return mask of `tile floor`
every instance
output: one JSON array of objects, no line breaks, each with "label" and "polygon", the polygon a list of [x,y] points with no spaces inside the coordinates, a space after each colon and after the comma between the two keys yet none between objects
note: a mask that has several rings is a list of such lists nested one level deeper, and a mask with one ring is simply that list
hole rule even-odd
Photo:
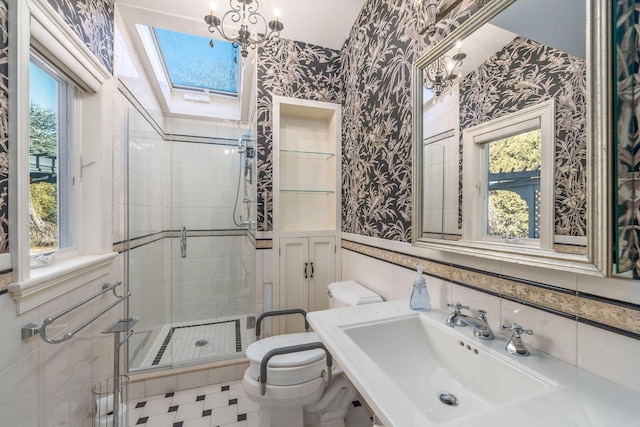
[{"label": "tile floor", "polygon": [[[129,414],[129,427],[258,427],[258,406],[247,398],[242,387],[242,380],[224,383],[143,398],[128,402]],[[347,427],[368,427],[372,425],[371,417],[359,401],[354,401],[346,417]]]}]

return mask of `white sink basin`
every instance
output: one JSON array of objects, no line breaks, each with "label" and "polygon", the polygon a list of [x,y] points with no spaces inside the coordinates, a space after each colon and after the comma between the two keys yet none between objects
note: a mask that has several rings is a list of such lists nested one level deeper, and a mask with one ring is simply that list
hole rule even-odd
[{"label": "white sink basin", "polygon": [[421,413],[436,424],[491,411],[497,408],[553,389],[555,384],[551,380],[513,365],[508,357],[502,357],[473,338],[463,338],[447,326],[438,324],[417,314],[361,324],[342,326],[342,330],[367,356],[380,369],[377,374],[398,385],[404,398],[414,404]]},{"label": "white sink basin", "polygon": [[[452,328],[445,325],[449,311],[437,310],[421,313],[410,310],[408,299],[387,302],[308,313],[309,323],[364,399],[386,427],[423,427],[427,426],[466,427],[490,427],[514,425],[519,427],[614,426],[640,426],[637,409],[640,395],[530,348],[531,355],[523,358],[505,352],[506,338],[497,333],[494,340],[484,341],[474,338],[470,327]],[[459,406],[450,406],[440,400],[441,393],[448,393],[458,398]]]}]

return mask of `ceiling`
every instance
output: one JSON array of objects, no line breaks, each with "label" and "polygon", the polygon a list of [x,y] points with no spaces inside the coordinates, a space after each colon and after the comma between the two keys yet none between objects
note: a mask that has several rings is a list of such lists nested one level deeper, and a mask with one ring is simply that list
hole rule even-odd
[{"label": "ceiling", "polygon": [[[259,11],[268,20],[272,20],[272,13],[275,5],[279,4],[281,11],[281,21],[284,25],[284,29],[281,33],[281,37],[335,49],[341,49],[363,5],[365,0],[259,0]],[[183,23],[189,21],[202,23],[202,29],[206,33],[206,25],[202,18],[209,12],[209,0],[116,0],[115,3],[156,12],[161,15],[165,15]],[[225,0],[218,0],[217,13],[219,17],[229,9],[229,2]]]}]

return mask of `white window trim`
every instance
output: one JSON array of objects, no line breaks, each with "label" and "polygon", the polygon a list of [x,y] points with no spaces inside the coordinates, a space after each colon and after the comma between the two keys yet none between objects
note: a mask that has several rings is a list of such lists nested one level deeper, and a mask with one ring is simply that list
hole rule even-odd
[{"label": "white window trim", "polygon": [[[66,25],[46,0],[17,1],[14,7],[9,8],[10,29],[9,40],[9,80],[12,92],[10,99],[10,141],[16,141],[10,151],[11,176],[9,194],[9,219],[10,257],[0,256],[0,265],[6,265],[7,259],[13,271],[13,282],[7,288],[15,302],[17,313],[21,314],[76,288],[108,274],[116,254],[112,252],[112,193],[113,171],[112,163],[113,129],[112,76]],[[78,140],[73,166],[77,196],[74,215],[77,220],[73,233],[75,237],[75,249],[62,252],[51,265],[32,271],[29,266],[29,223],[28,219],[29,187],[28,145],[29,131],[29,64],[32,46],[67,75],[82,92],[74,114],[89,111],[94,112],[73,120],[73,133]],[[79,156],[83,156],[85,163],[96,162],[89,168],[84,168],[80,179]]]},{"label": "white window trim", "polygon": [[553,250],[554,234],[554,182],[555,160],[555,101],[551,99],[484,123],[465,129],[463,136],[463,213],[463,240],[498,245],[510,245],[505,239],[483,236],[483,225],[486,219],[483,197],[487,187],[486,178],[486,143],[540,127],[542,142],[541,166],[540,235],[539,244],[529,241],[523,245],[516,245],[524,251],[528,248],[534,249]]}]

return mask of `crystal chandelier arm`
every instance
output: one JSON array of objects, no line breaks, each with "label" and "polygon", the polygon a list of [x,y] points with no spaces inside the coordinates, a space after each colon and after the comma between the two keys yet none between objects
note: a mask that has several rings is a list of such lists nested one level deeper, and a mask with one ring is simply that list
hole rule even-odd
[{"label": "crystal chandelier arm", "polygon": [[[258,0],[229,0],[230,9],[221,18],[215,17],[214,6],[212,6],[210,14],[203,17],[208,26],[208,30],[212,34],[216,31],[226,40],[233,43],[235,47],[240,47],[242,56],[246,57],[248,53],[247,49],[251,48],[255,49],[257,45],[265,42],[272,37],[278,37],[284,25],[279,21],[279,11],[275,12],[275,16],[274,20],[267,22],[263,15],[258,12],[259,6]],[[225,26],[230,27],[230,22],[234,24],[239,24],[238,34],[234,36],[228,35]],[[252,34],[250,26],[261,27]],[[213,38],[210,43],[213,48]],[[234,7],[234,1],[238,3]]]}]

